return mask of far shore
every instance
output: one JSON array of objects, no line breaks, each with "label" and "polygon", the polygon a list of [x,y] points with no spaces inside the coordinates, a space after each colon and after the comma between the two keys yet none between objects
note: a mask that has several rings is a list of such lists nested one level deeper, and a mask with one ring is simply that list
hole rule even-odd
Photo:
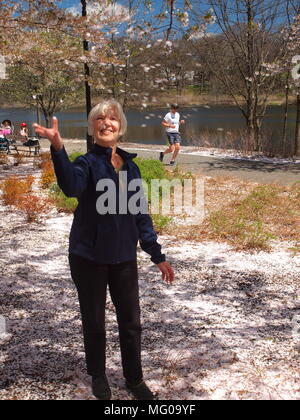
[{"label": "far shore", "polygon": [[[198,96],[189,94],[180,96],[175,94],[173,95],[167,95],[158,99],[154,102],[148,104],[148,109],[156,109],[165,108],[167,104],[174,102],[178,103],[183,108],[187,108],[195,106],[201,106],[205,105],[214,106],[236,106],[235,102],[227,95],[204,95]],[[0,103],[0,109],[30,109],[35,110],[35,107],[30,107],[26,104],[16,103]],[[285,103],[285,98],[277,95],[274,95],[269,97],[268,104],[270,106],[283,106]],[[75,105],[67,107],[68,110],[77,109],[85,109],[85,102],[80,102]],[[128,105],[127,109],[140,109],[140,103],[132,103]],[[295,105],[297,99],[293,96],[289,96],[289,106]],[[93,105],[101,101],[102,97],[95,97],[93,100]]]}]

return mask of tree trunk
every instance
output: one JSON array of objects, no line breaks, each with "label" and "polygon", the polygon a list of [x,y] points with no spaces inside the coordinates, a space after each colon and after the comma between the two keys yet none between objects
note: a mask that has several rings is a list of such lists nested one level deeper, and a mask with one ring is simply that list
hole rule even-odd
[{"label": "tree trunk", "polygon": [[45,120],[46,127],[49,128],[51,127],[52,123],[53,114],[52,114],[49,112],[45,110],[46,111],[43,111],[44,116]]},{"label": "tree trunk", "polygon": [[[89,67],[85,62],[84,66],[85,80],[85,87],[86,105],[86,109],[87,119],[92,107],[91,104],[91,92],[90,85],[88,79],[90,75]],[[87,151],[90,151],[93,146],[93,137],[87,133],[87,138],[86,136],[87,142]]]},{"label": "tree trunk", "polygon": [[[91,91],[89,81],[90,71],[89,67],[87,63],[84,63],[85,86],[86,106],[86,110],[87,118],[89,114],[91,109]],[[93,140],[92,136],[87,133],[87,151],[90,151],[93,146]],[[86,4],[86,0],[81,0],[82,8],[82,17],[86,17],[87,15]],[[85,52],[89,52],[89,48],[88,41],[84,40],[83,43],[83,48]]]},{"label": "tree trunk", "polygon": [[124,87],[125,93],[124,91],[123,107],[123,111],[125,111],[127,107],[128,101],[128,94],[129,96],[128,87],[129,71],[130,65],[130,61],[128,57],[126,60],[125,70],[124,81]]},{"label": "tree trunk", "polygon": [[262,140],[261,127],[262,123],[262,119],[260,118],[256,115],[255,121],[254,134],[254,143],[256,148],[255,150],[262,152],[263,150]]},{"label": "tree trunk", "polygon": [[286,139],[287,131],[287,124],[288,110],[288,106],[289,88],[290,90],[289,81],[289,73],[288,71],[286,79],[285,94],[285,100],[284,115],[283,128],[282,147],[283,155],[286,156],[287,152],[287,137]]},{"label": "tree trunk", "polygon": [[170,10],[169,14],[170,18],[169,26],[167,30],[167,33],[166,40],[169,40],[169,36],[170,36],[173,25],[174,12],[175,0],[169,0],[170,6]]},{"label": "tree trunk", "polygon": [[[117,94],[117,83],[116,72],[116,68],[114,64],[114,63],[111,64],[112,74],[112,96],[114,99],[118,99]],[[114,35],[112,32],[111,39],[111,49],[114,50]]]},{"label": "tree trunk", "polygon": [[296,109],[297,109],[296,113],[296,117],[295,136],[295,142],[294,155],[297,156],[295,157],[300,156],[300,92],[298,92],[297,95]]},{"label": "tree trunk", "polygon": [[258,149],[255,138],[255,131],[253,121],[253,119],[248,119],[247,122],[247,128],[248,146],[248,150],[254,151],[258,151]]},{"label": "tree trunk", "polygon": [[256,139],[255,131],[254,116],[254,105],[251,96],[251,94],[249,94],[247,102],[247,113],[246,120],[247,128],[248,144],[248,148],[249,150],[258,151],[258,145]]},{"label": "tree trunk", "polygon": [[253,0],[247,0],[247,65],[248,69],[247,92],[247,113],[248,117],[247,124],[248,133],[250,145],[251,145],[254,151],[258,151],[259,147],[257,135],[257,131],[255,128],[256,107],[255,104],[255,95],[253,83],[254,69],[254,48],[253,25]]}]

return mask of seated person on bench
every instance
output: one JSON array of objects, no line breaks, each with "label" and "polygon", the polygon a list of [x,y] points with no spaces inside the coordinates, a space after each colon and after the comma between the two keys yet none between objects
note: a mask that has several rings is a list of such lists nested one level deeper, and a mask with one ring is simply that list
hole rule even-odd
[{"label": "seated person on bench", "polygon": [[29,139],[27,124],[25,123],[21,123],[20,125],[21,129],[20,130],[20,134],[24,139],[20,140],[22,141],[24,146],[35,146],[37,142],[36,140]]},{"label": "seated person on bench", "polygon": [[21,123],[20,126],[21,127],[20,132],[20,136],[24,137],[23,138],[21,141],[25,144],[28,140],[28,131],[27,124],[25,123]]},{"label": "seated person on bench", "polygon": [[5,120],[1,123],[0,128],[0,150],[2,151],[6,151],[6,153],[9,149],[9,143],[6,137],[7,135],[11,134],[12,129],[11,128],[12,125],[10,121],[9,120]]},{"label": "seated person on bench", "polygon": [[11,134],[12,132],[12,124],[10,120],[5,120],[1,123],[0,130],[0,136],[1,138],[5,138],[6,136]]}]

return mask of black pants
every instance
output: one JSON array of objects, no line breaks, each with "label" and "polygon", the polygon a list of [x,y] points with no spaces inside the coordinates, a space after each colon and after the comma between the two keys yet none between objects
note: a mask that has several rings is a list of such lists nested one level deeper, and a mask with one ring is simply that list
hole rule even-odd
[{"label": "black pants", "polygon": [[108,285],[112,301],[116,309],[123,370],[124,377],[131,383],[139,382],[143,378],[141,363],[141,332],[139,298],[137,266],[137,261],[130,261],[118,264],[97,264],[70,253],[69,260],[72,278],[77,288],[81,312],[88,375],[97,376],[105,373],[105,357],[106,343],[105,320],[106,290]]}]

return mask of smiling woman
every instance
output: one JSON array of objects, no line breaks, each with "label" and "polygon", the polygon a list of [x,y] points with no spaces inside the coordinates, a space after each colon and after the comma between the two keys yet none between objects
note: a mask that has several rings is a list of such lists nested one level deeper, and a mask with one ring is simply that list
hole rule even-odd
[{"label": "smiling woman", "polygon": [[122,108],[118,101],[112,100],[108,100],[100,103],[93,108],[90,113],[88,119],[88,131],[89,135],[93,136],[97,144],[97,140],[101,143],[102,140],[104,142],[109,141],[103,135],[106,129],[106,134],[110,132],[114,133],[113,139],[117,141],[124,135],[127,129],[127,121]]},{"label": "smiling woman", "polygon": [[119,177],[118,168],[126,172],[127,191],[131,181],[141,178],[139,168],[132,159],[137,156],[117,147],[118,140],[126,132],[127,124],[121,105],[114,99],[97,104],[91,111],[88,118],[89,133],[94,137],[95,144],[92,150],[71,163],[63,146],[63,141],[59,132],[57,119],[53,117],[53,128],[46,128],[37,124],[33,125],[37,133],[51,141],[51,153],[58,184],[66,196],[78,198],[78,206],[75,213],[70,236],[69,257],[72,278],[77,288],[81,312],[88,374],[92,376],[93,393],[99,399],[111,399],[111,392],[105,372],[106,335],[105,330],[105,313],[106,291],[108,286],[116,310],[118,322],[123,371],[127,387],[136,399],[153,400],[154,395],[143,380],[141,360],[141,332],[136,249],[138,240],[142,249],[151,256],[151,261],[157,265],[162,274],[162,279],[171,284],[174,279],[174,272],[162,253],[151,219],[147,211],[141,211],[136,214],[131,213],[127,202],[127,212],[117,212],[98,213],[96,204],[101,194],[97,189],[98,181],[109,180],[116,188],[115,200],[119,199],[119,192],[124,186]]}]

